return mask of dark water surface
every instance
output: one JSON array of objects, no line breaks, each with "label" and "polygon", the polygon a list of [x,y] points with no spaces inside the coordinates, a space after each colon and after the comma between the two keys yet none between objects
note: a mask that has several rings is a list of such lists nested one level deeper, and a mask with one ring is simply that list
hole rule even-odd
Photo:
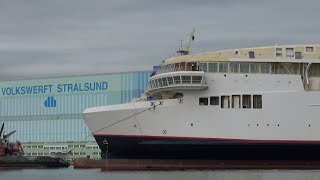
[{"label": "dark water surface", "polygon": [[192,171],[102,171],[99,169],[74,169],[72,167],[65,169],[36,169],[14,170],[0,170],[0,180],[63,180],[61,179],[75,180],[143,180],[191,180],[254,180],[316,180],[320,179],[320,170],[214,170]]}]

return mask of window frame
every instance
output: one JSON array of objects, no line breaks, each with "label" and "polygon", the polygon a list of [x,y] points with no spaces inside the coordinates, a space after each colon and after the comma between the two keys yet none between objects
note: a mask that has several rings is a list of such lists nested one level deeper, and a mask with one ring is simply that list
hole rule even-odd
[{"label": "window frame", "polygon": [[[261,104],[263,103],[262,100],[262,95],[258,95],[256,94],[252,96],[253,102],[253,109],[262,109],[263,105]],[[255,98],[256,97],[258,98]]]},{"label": "window frame", "polygon": [[[210,96],[209,103],[210,101],[210,105],[215,106],[219,106],[220,102],[220,97],[218,96]],[[212,103],[215,102],[217,103]],[[215,101],[216,100],[218,101]]]},{"label": "window frame", "polygon": [[[199,97],[199,106],[208,106],[209,104],[209,98],[207,97]],[[202,101],[203,99],[204,101]],[[201,103],[203,102],[203,104]]]}]

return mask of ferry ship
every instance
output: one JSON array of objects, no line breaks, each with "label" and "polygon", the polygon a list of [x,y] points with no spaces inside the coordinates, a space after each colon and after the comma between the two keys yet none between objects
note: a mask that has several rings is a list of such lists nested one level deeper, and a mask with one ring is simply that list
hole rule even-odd
[{"label": "ferry ship", "polygon": [[[88,108],[83,112],[86,122],[97,142],[102,152],[102,158],[149,159],[204,159],[291,160],[320,160],[320,44],[288,45],[233,49],[201,53],[189,54],[190,43],[186,48],[181,47],[176,51],[179,55],[163,62],[159,71],[153,74],[149,79],[145,92],[145,96],[124,104]],[[194,39],[194,30],[190,35],[190,42]]]}]

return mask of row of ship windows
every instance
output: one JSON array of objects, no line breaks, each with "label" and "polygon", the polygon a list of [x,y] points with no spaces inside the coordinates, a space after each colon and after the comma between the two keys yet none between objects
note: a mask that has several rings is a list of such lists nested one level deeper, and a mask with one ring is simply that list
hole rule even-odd
[{"label": "row of ship windows", "polygon": [[[207,105],[219,106],[219,104],[221,108],[230,108],[230,104],[231,104],[231,108],[236,108],[251,109],[252,107],[255,109],[261,109],[262,107],[262,95],[233,95],[231,96],[218,96],[204,97],[200,97],[199,100],[199,105],[202,106],[209,106]],[[221,99],[221,104],[220,102]]]},{"label": "row of ship windows", "polygon": [[[294,58],[297,59],[302,59],[302,52],[297,51],[296,52],[294,48],[276,48],[276,56],[277,58],[282,57],[280,58],[284,57],[284,49],[285,51],[285,57],[290,58],[296,57]],[[306,46],[305,48],[305,52],[308,53],[313,53],[314,51],[314,47],[310,46]]]},{"label": "row of ship windows", "polygon": [[183,71],[194,71],[215,72],[220,72],[225,73],[229,72],[236,73],[270,73],[271,71],[271,67],[270,63],[242,63],[234,62],[226,63],[228,62],[223,62],[217,63],[219,62],[213,63],[199,63],[193,62],[189,63],[181,62],[182,63],[171,64],[165,65],[161,67],[160,72],[164,72]]},{"label": "row of ship windows", "polygon": [[168,86],[176,84],[201,84],[202,80],[202,76],[193,76],[183,75],[181,76],[170,76],[153,80],[150,81],[149,84],[151,88],[155,88]]},{"label": "row of ship windows", "polygon": [[229,68],[231,73],[270,73],[270,67],[271,67],[269,63],[198,63],[199,69],[200,71],[209,72],[229,72]]}]

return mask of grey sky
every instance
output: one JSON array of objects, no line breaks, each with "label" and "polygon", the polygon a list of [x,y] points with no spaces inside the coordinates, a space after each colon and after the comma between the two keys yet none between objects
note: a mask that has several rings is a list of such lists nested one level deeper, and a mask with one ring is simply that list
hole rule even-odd
[{"label": "grey sky", "polygon": [[150,0],[16,0],[0,0],[0,80],[7,80],[41,78],[61,76],[118,72],[144,70],[151,70],[153,65],[157,65],[163,60],[173,55],[180,39],[187,39],[186,33],[191,31],[193,26],[200,32],[196,34],[196,39],[192,45],[192,52],[199,52],[223,49],[284,44],[320,43],[320,24],[318,20],[320,16],[320,0],[270,0],[266,1],[258,0],[184,0],[180,1],[164,0],[158,1]]}]

